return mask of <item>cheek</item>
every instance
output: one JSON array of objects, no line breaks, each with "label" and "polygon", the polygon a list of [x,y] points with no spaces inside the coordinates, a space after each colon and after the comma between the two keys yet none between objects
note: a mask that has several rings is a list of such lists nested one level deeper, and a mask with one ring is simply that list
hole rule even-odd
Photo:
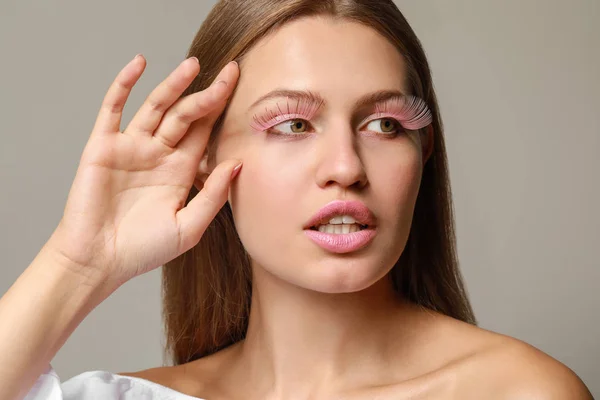
[{"label": "cheek", "polygon": [[301,216],[298,211],[298,204],[305,192],[302,171],[294,161],[284,160],[279,154],[271,154],[263,149],[244,157],[244,164],[240,173],[230,191],[230,201],[237,230],[242,240],[249,249],[256,246],[261,241],[267,242],[275,240],[280,236],[281,229],[293,228]]},{"label": "cheek", "polygon": [[409,219],[413,212],[420,185],[422,174],[421,156],[417,149],[410,148],[404,151],[393,153],[386,157],[379,157],[375,160],[370,179],[374,194],[379,200],[375,201],[383,207],[380,212],[388,221],[400,221],[401,224],[405,224],[408,217]]},{"label": "cheek", "polygon": [[302,174],[300,166],[302,165],[281,154],[265,151],[265,149],[256,149],[243,157],[244,163],[238,179],[236,190],[240,199],[236,205],[242,207],[247,201],[251,204],[258,202],[263,205],[261,209],[267,205],[277,205],[281,207],[280,201],[287,200],[298,199],[296,191],[301,191],[299,184]]},{"label": "cheek", "polygon": [[236,229],[243,245],[253,262],[271,271],[277,271],[282,261],[297,257],[299,239],[304,240],[302,225],[306,216],[302,214],[301,202],[306,195],[306,170],[292,160],[283,160],[280,155],[270,153],[263,148],[261,152],[253,153],[261,156],[245,157],[243,167],[232,189],[231,204]]}]

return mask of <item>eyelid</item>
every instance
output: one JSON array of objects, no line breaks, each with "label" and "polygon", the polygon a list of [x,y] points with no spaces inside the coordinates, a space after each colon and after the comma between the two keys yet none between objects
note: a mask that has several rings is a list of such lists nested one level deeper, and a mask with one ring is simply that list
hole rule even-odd
[{"label": "eyelid", "polygon": [[393,114],[395,113],[383,112],[378,112],[376,113],[371,115],[361,121],[358,125],[359,127],[379,119],[393,119],[401,125],[401,120],[400,116]]},{"label": "eyelid", "polygon": [[270,129],[278,125],[291,120],[299,119],[307,121],[311,120],[304,115],[296,114],[280,114],[268,120],[263,117],[263,118],[255,116],[252,123],[251,122],[251,127],[257,131],[262,131]]},{"label": "eyelid", "polygon": [[321,107],[322,103],[317,104],[299,99],[296,101],[295,105],[290,106],[290,100],[288,97],[286,105],[287,106],[285,111],[282,110],[279,103],[276,103],[278,113],[272,109],[265,108],[265,112],[261,115],[254,115],[253,118],[254,124],[253,129],[264,130],[269,129],[269,128],[273,122],[284,122],[288,119],[295,118],[304,118],[308,120],[312,119],[317,113]]}]

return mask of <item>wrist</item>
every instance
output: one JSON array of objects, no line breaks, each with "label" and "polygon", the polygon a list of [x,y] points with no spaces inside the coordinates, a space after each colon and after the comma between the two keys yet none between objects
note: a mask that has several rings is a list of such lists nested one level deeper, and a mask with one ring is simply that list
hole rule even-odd
[{"label": "wrist", "polygon": [[110,281],[108,273],[100,268],[90,266],[81,264],[71,259],[59,248],[53,245],[50,239],[42,248],[32,263],[34,267],[38,266],[59,279],[64,280],[89,289],[93,292],[107,292],[111,293],[120,286]]}]

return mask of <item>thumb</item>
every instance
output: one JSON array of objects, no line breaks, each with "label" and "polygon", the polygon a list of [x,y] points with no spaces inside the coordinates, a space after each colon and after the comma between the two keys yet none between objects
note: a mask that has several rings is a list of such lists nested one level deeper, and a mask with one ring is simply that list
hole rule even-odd
[{"label": "thumb", "polygon": [[[182,252],[185,252],[198,243],[208,226],[225,203],[227,201],[230,184],[241,168],[242,162],[239,160],[229,160],[220,164],[215,168],[207,179],[201,191],[189,202],[187,206],[178,211],[176,215],[178,225],[181,239]],[[241,167],[234,172],[234,170],[237,166]]]}]

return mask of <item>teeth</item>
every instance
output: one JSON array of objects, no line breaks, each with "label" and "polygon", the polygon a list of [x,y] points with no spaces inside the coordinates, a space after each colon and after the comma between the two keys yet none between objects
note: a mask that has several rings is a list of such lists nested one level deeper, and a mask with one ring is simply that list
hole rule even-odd
[{"label": "teeth", "polygon": [[320,225],[318,228],[319,232],[334,234],[345,234],[357,232],[361,230],[360,225],[352,223],[354,224],[332,224]]},{"label": "teeth", "polygon": [[343,215],[341,216],[337,216],[331,219],[330,218],[329,224],[335,224],[333,225],[340,224],[355,224],[358,222],[351,216],[347,215]]},{"label": "teeth", "polygon": [[353,217],[349,215],[342,215],[331,218],[327,224],[323,224],[313,228],[321,232],[327,233],[338,234],[346,234],[350,233],[357,232],[367,227],[360,224]]}]

